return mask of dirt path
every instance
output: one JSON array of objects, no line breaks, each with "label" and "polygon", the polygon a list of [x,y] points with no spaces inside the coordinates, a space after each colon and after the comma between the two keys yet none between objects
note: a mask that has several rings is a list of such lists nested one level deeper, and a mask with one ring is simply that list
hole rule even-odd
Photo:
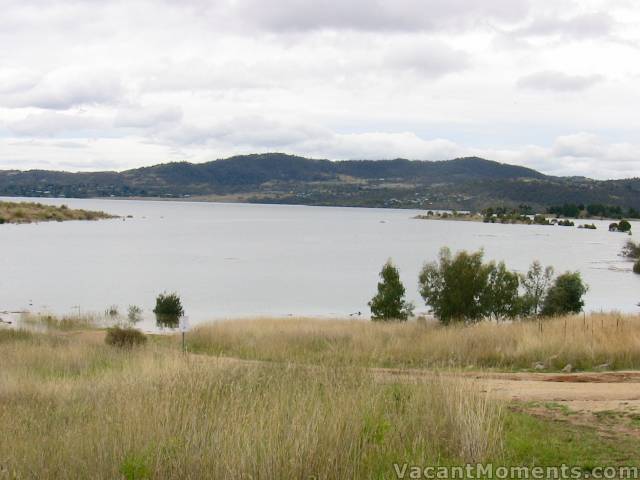
[{"label": "dirt path", "polygon": [[[640,412],[640,372],[628,371],[563,374],[545,373],[487,373],[469,372],[444,374],[474,379],[484,391],[500,399],[523,402],[551,402],[568,406],[571,410],[595,412],[608,411]],[[433,372],[427,370],[395,369],[372,369],[374,373],[382,379],[401,379],[405,381],[418,381],[434,376]]]}]

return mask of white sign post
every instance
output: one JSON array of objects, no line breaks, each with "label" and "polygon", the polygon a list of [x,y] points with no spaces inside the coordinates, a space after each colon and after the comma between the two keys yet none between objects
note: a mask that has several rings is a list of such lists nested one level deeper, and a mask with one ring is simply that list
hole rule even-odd
[{"label": "white sign post", "polygon": [[189,321],[189,317],[185,316],[181,316],[179,320],[179,331],[181,332],[182,336],[182,345],[183,353],[186,353],[186,347],[185,336],[186,332],[188,332],[190,328]]}]

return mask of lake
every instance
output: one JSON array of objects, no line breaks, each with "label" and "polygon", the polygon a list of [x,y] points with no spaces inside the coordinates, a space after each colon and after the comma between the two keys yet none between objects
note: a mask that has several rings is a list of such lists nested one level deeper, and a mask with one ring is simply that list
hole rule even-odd
[{"label": "lake", "polygon": [[[559,271],[579,270],[590,288],[586,298],[586,310],[615,310],[637,313],[640,299],[640,276],[631,273],[632,264],[618,256],[629,236],[608,231],[608,221],[595,221],[598,231],[564,227],[490,224],[468,222],[418,220],[411,218],[422,211],[190,202],[93,199],[32,199],[43,203],[98,210],[133,218],[97,221],[56,222],[22,225],[0,225],[0,311],[101,312],[114,303],[123,312],[132,304],[141,306],[148,315],[159,292],[179,292],[192,323],[229,317],[302,315],[329,316],[369,315],[367,302],[375,293],[379,270],[389,257],[398,265],[410,299],[418,306],[417,312],[427,311],[417,292],[417,276],[423,262],[435,260],[442,245],[454,250],[483,248],[487,259],[503,260],[514,270],[525,271],[535,258]],[[640,231],[640,223],[634,222],[633,231]]]}]

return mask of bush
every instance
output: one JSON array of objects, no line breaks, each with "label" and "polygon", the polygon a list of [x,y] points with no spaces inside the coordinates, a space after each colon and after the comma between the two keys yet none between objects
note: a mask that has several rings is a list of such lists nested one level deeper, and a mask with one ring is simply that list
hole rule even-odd
[{"label": "bush", "polygon": [[377,293],[368,304],[371,309],[372,315],[372,320],[405,320],[412,314],[413,306],[404,300],[405,292],[405,288],[400,279],[398,270],[389,259],[381,270],[380,275],[382,281],[377,284]]},{"label": "bush", "polygon": [[633,270],[633,272],[637,274],[640,274],[640,259],[634,263]]},{"label": "bush", "polygon": [[123,348],[130,348],[135,346],[142,345],[148,340],[145,334],[138,330],[133,328],[124,328],[116,326],[107,329],[107,334],[105,338],[105,344]]},{"label": "bush", "polygon": [[634,259],[640,259],[640,243],[636,243],[630,240],[629,240],[623,248],[621,255],[627,258]]},{"label": "bush", "polygon": [[628,221],[624,220],[619,221],[621,222],[615,223],[615,222],[610,224],[609,227],[609,231],[616,232],[621,232],[625,233],[631,231],[631,225]]},{"label": "bush", "polygon": [[180,298],[177,293],[173,293],[169,294],[165,293],[158,294],[156,301],[156,305],[153,311],[156,315],[171,317],[180,317],[185,313]]},{"label": "bush", "polygon": [[465,251],[458,252],[453,258],[448,248],[443,248],[440,252],[439,262],[428,263],[424,266],[419,276],[420,294],[442,323],[447,324],[453,321],[475,322],[489,316],[496,318],[513,318],[519,314],[521,302],[518,296],[519,280],[518,275],[507,270],[503,263],[497,265],[493,262],[483,263],[483,251],[469,253]]},{"label": "bush", "polygon": [[127,315],[128,319],[131,323],[135,323],[139,321],[141,318],[142,312],[142,308],[136,305],[130,305],[128,308],[128,313]]},{"label": "bush", "polygon": [[583,282],[579,272],[567,272],[557,277],[546,296],[541,312],[543,316],[556,316],[560,315],[580,312],[584,304],[583,297],[589,288]]}]

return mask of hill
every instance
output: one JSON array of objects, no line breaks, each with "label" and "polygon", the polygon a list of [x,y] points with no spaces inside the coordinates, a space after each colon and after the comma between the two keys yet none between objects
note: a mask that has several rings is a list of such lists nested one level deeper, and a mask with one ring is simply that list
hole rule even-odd
[{"label": "hill", "polygon": [[119,172],[88,172],[76,173],[40,170],[18,171],[0,171],[0,195],[12,196],[119,197],[189,197],[250,202],[382,207],[479,209],[496,204],[513,205],[526,204],[537,207],[568,203],[600,203],[640,209],[640,179],[600,181],[579,177],[552,177],[525,167],[510,165],[475,157],[438,161],[413,161],[402,159],[380,161],[362,160],[340,161],[319,160],[277,153],[238,156],[197,164],[185,162],[169,163]]}]

